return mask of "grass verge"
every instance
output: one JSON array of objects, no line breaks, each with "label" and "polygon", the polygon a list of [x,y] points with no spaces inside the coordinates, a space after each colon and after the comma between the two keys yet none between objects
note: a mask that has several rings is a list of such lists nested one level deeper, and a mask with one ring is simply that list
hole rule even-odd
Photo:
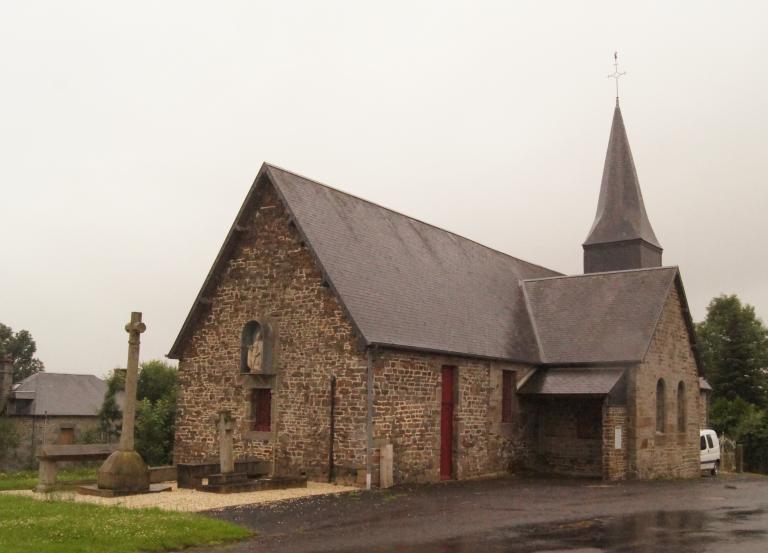
[{"label": "grass verge", "polygon": [[[9,473],[0,472],[0,491],[8,490],[31,489],[35,487],[38,481],[38,471],[27,470],[29,471],[7,472]],[[60,470],[57,475],[57,482],[63,483],[75,481],[88,480],[95,480],[97,475],[98,468],[74,468]]]},{"label": "grass verge", "polygon": [[0,494],[0,550],[4,553],[99,553],[107,551],[111,553],[132,553],[140,551],[161,551],[199,545],[219,543],[245,538],[251,534],[248,530],[240,526],[194,514],[164,511],[157,509],[137,509],[48,500],[44,501],[7,494]]}]

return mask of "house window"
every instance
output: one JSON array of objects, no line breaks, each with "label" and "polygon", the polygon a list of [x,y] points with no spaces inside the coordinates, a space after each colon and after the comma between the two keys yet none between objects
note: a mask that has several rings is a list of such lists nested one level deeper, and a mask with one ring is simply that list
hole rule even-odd
[{"label": "house window", "polygon": [[515,410],[516,392],[516,373],[513,371],[502,371],[502,423],[508,423],[513,422]]},{"label": "house window", "polygon": [[665,384],[663,379],[659,379],[657,383],[656,394],[656,431],[660,433],[665,433],[666,411]]},{"label": "house window", "polygon": [[602,407],[600,403],[594,402],[593,403],[582,405],[577,412],[577,438],[582,439],[596,439],[600,438],[602,423]]},{"label": "house window", "polygon": [[271,431],[271,407],[272,393],[271,389],[265,388],[254,388],[251,393],[251,409],[252,429],[255,431],[262,431],[267,432]]},{"label": "house window", "polygon": [[681,380],[678,385],[677,394],[677,420],[678,432],[685,432],[686,426],[686,410],[685,387],[684,383]]}]

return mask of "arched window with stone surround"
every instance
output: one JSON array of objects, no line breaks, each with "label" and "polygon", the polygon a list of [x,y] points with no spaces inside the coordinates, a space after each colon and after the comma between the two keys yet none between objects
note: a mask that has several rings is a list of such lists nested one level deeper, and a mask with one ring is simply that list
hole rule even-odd
[{"label": "arched window with stone surround", "polygon": [[686,428],[686,409],[685,386],[684,382],[680,381],[677,388],[677,428],[678,432],[685,432]]},{"label": "arched window with stone surround", "polygon": [[663,379],[659,379],[657,383],[656,392],[656,431],[662,434],[665,430],[666,412],[665,384]]}]

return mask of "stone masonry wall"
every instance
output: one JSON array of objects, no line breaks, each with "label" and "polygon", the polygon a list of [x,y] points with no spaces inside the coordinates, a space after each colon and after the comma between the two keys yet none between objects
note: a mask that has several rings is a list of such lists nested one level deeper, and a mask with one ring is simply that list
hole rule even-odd
[{"label": "stone masonry wall", "polygon": [[[218,444],[214,420],[219,410],[230,410],[235,420],[234,445],[236,458],[274,462],[277,474],[307,474],[313,478],[325,478],[328,469],[330,414],[330,377],[335,374],[337,381],[334,452],[334,461],[339,470],[361,468],[365,462],[366,357],[356,350],[352,327],[330,289],[324,285],[322,275],[272,187],[264,187],[246,210],[246,219],[239,241],[229,254],[225,268],[217,275],[209,309],[198,316],[183,347],[179,367],[180,388],[174,452],[174,462],[218,462]],[[277,335],[274,357],[276,376],[272,399],[272,432],[253,433],[248,426],[248,387],[253,377],[240,375],[240,343],[242,327],[250,320],[266,321]]]},{"label": "stone masonry wall", "polygon": [[[629,439],[629,477],[645,479],[656,478],[699,477],[699,428],[700,424],[698,374],[685,322],[678,292],[674,287],[666,301],[650,347],[644,362],[630,370],[628,401],[629,415],[634,419]],[[658,379],[664,379],[666,394],[666,419],[664,423],[664,432],[656,432],[656,392]],[[684,383],[685,427],[681,432],[677,427],[677,391],[679,382]]]},{"label": "stone masonry wall", "polygon": [[627,475],[628,462],[627,449],[627,406],[604,405],[603,412],[602,438],[603,444],[602,463],[603,479],[608,480],[624,480]]},{"label": "stone masonry wall", "polygon": [[41,445],[58,444],[61,428],[73,428],[75,443],[81,443],[83,438],[86,433],[98,431],[99,426],[98,417],[74,416],[48,416],[50,417],[14,415],[9,417],[20,439],[19,445],[3,463],[1,468],[11,469],[36,468],[38,464],[35,453]]},{"label": "stone masonry wall", "polygon": [[519,380],[529,371],[529,367],[422,353],[393,350],[377,351],[374,363],[374,440],[377,447],[388,442],[393,444],[394,483],[436,481],[440,479],[440,435],[442,386],[441,373],[443,365],[456,367],[454,419],[454,478],[462,479],[508,471],[521,461],[523,446],[520,429],[522,422],[518,409],[515,422],[501,423],[501,390],[503,369],[515,370]]}]

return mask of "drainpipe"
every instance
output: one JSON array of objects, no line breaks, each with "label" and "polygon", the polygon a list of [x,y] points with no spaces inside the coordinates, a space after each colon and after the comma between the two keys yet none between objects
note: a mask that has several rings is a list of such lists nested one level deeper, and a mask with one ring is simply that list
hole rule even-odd
[{"label": "drainpipe", "polygon": [[333,482],[334,463],[334,449],[335,427],[335,406],[336,384],[336,378],[333,374],[330,379],[330,413],[329,436],[329,459],[328,480],[329,484]]},{"label": "drainpipe", "polygon": [[373,357],[374,351],[372,347],[368,347],[366,351],[367,357],[367,404],[366,427],[366,437],[367,441],[366,456],[366,490],[370,490],[372,483],[373,455],[373,431],[372,427],[373,419]]},{"label": "drainpipe", "polygon": [[36,418],[37,418],[34,414],[31,416],[32,420],[32,426],[30,448],[30,455],[29,466],[33,468],[35,459],[35,432]]}]

